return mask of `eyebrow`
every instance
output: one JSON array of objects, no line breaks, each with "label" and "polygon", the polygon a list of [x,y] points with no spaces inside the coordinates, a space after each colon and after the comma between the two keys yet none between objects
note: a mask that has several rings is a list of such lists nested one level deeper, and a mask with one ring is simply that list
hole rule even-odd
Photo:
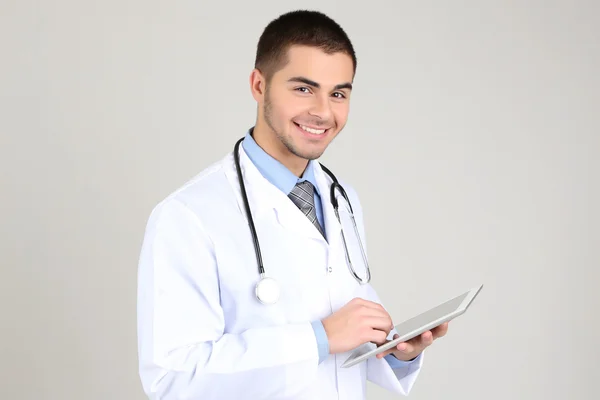
[{"label": "eyebrow", "polygon": [[[303,83],[316,88],[320,88],[321,86],[320,84],[314,81],[304,77],[293,77],[288,80],[288,82],[298,82]],[[352,90],[352,83],[348,82],[340,84],[339,84],[334,87],[334,90],[347,89]]]}]

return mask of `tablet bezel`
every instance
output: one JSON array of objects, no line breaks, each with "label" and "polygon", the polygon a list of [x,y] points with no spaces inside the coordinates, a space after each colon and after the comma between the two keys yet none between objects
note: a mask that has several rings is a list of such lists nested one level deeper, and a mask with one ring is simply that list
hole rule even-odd
[{"label": "tablet bezel", "polygon": [[[417,317],[431,310],[466,294],[466,296],[459,306],[452,311],[413,330],[404,334],[396,339],[392,340],[369,351],[363,354],[362,347],[366,345],[374,345],[371,343],[367,343],[361,346],[352,353],[340,367],[347,368],[357,364],[369,358],[398,345],[399,343],[407,341],[425,332],[453,319],[465,313],[470,305],[481,290],[483,285],[478,286],[480,287],[473,288],[439,304],[414,317]],[[408,319],[395,326],[399,326],[409,320]]]}]

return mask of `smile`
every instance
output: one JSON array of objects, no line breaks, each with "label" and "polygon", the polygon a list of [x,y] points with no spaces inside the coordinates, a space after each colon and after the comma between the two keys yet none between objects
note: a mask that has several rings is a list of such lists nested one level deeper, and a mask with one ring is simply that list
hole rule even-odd
[{"label": "smile", "polygon": [[304,131],[308,133],[316,135],[320,135],[324,134],[327,130],[328,129],[318,129],[307,127],[309,126],[302,125],[295,123],[296,127],[297,126]]}]

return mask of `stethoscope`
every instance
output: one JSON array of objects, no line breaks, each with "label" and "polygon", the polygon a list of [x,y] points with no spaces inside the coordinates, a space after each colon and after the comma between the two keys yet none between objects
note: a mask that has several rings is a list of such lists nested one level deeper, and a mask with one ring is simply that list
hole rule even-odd
[{"label": "stethoscope", "polygon": [[[344,248],[347,262],[351,273],[356,280],[361,284],[366,284],[370,282],[371,278],[370,270],[353,212],[351,204],[346,192],[332,172],[320,163],[321,168],[329,175],[332,180],[330,191],[330,200],[333,206],[337,219],[340,224]],[[260,278],[255,287],[255,294],[258,300],[264,304],[273,304],[278,301],[280,294],[280,288],[278,282],[273,278],[266,276],[261,254],[260,246],[248,200],[240,165],[239,154],[239,147],[244,138],[240,138],[236,143],[234,149],[234,158],[240,186],[253,241],[259,270]],[[366,279],[361,278],[356,272],[350,258],[347,243],[338,209],[339,205],[335,193],[336,189],[340,192],[346,201],[350,210],[350,215],[354,228],[355,234],[359,244],[365,267],[366,273]]]}]

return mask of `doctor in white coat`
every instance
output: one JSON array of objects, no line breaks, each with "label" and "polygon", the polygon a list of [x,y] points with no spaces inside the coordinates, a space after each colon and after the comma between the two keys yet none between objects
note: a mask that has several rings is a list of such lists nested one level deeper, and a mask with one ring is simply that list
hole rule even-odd
[{"label": "doctor in white coat", "polygon": [[[448,331],[446,324],[353,367],[340,368],[354,348],[369,342],[380,344],[394,337],[393,323],[369,282],[367,265],[362,260],[358,239],[366,247],[362,210],[356,193],[350,185],[339,179],[350,203],[336,190],[342,222],[338,221],[329,195],[333,179],[316,160],[346,124],[356,64],[355,53],[346,34],[333,20],[318,12],[302,11],[286,13],[268,24],[259,40],[255,67],[250,76],[251,91],[259,106],[256,124],[244,134],[233,150],[156,205],[149,218],[139,261],[138,301],[139,371],[144,392],[155,400],[254,400],[263,399],[284,400],[364,400],[367,379],[399,395],[408,395],[422,366],[425,348]],[[352,207],[360,235],[356,237],[346,211]],[[353,268],[347,262],[343,239],[347,239]],[[263,275],[269,279],[264,281],[259,294],[256,287]]]}]

